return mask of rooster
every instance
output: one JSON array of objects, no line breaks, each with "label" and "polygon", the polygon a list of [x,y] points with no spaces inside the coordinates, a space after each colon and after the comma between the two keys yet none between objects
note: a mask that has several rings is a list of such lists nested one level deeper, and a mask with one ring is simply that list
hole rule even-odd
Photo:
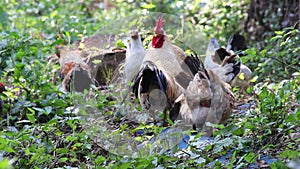
[{"label": "rooster", "polygon": [[145,56],[146,52],[142,44],[142,41],[138,31],[134,30],[131,32],[130,44],[129,42],[126,53],[125,65],[124,66],[125,81],[126,85],[127,83],[132,81],[134,77],[138,74],[140,67]]},{"label": "rooster", "polygon": [[[0,115],[3,111],[4,105],[4,103],[1,97],[0,98]],[[5,85],[4,84],[0,82],[0,93],[4,93],[2,92],[6,91]]]},{"label": "rooster", "polygon": [[178,119],[183,119],[187,124],[192,124],[194,129],[198,128],[202,128],[203,133],[208,136],[212,135],[212,128],[205,123],[208,122],[215,124],[223,123],[229,118],[233,104],[234,100],[234,96],[230,89],[229,85],[219,78],[220,77],[211,70],[207,70],[203,68],[200,68],[194,78],[189,82],[188,86],[182,86],[182,80],[177,77],[175,79],[176,83],[181,86],[185,89],[181,95],[176,99],[169,113],[179,115]]},{"label": "rooster", "polygon": [[[83,62],[75,51],[69,51],[65,49],[60,46],[56,46],[56,54],[60,61],[61,68],[59,73],[61,78],[62,78],[62,89],[69,92],[72,90],[79,92],[83,92],[85,89],[88,90],[90,86],[90,84],[94,84],[95,82],[94,78],[92,76],[90,68],[85,62]],[[63,54],[60,53],[63,52]]]},{"label": "rooster", "polygon": [[194,65],[190,58],[186,56],[182,49],[172,44],[168,37],[163,29],[163,22],[162,18],[158,18],[154,31],[154,35],[146,53],[145,57],[141,66],[139,72],[134,80],[133,88],[133,92],[138,99],[143,108],[149,110],[149,109],[163,111],[164,113],[164,126],[166,126],[167,110],[169,110],[176,99],[181,93],[181,88],[175,84],[174,79],[175,76],[179,76],[183,79],[188,78],[193,78]]}]

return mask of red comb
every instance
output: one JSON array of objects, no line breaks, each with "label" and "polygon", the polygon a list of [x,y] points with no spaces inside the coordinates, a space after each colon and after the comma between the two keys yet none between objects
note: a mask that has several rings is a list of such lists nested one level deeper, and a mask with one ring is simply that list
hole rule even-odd
[{"label": "red comb", "polygon": [[161,28],[162,30],[163,24],[163,18],[160,16],[159,16],[156,24],[155,33],[157,33]]}]

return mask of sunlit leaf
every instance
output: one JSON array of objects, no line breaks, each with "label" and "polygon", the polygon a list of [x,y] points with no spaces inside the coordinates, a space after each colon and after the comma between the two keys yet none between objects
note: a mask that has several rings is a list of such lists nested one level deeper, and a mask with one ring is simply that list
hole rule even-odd
[{"label": "sunlit leaf", "polygon": [[248,163],[252,163],[257,160],[256,159],[255,157],[257,156],[252,152],[248,153],[244,158]]},{"label": "sunlit leaf", "polygon": [[155,5],[151,3],[147,4],[143,4],[141,7],[146,9],[150,9],[155,8]]},{"label": "sunlit leaf", "polygon": [[244,80],[245,78],[245,77],[244,73],[240,73],[238,77],[240,78],[238,79]]},{"label": "sunlit leaf", "polygon": [[26,115],[28,119],[31,123],[34,123],[36,119],[35,120],[35,116],[36,115],[27,113]]}]

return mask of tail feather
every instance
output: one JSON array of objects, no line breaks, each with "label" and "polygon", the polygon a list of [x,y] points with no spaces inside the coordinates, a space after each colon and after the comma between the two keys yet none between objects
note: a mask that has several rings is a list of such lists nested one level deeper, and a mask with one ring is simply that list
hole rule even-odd
[{"label": "tail feather", "polygon": [[232,73],[234,74],[234,78],[232,80],[231,78],[231,82],[240,72],[241,68],[241,62],[239,61],[235,61],[234,66],[233,64],[233,69]]},{"label": "tail feather", "polygon": [[[246,89],[249,85],[249,80],[251,79],[251,75],[252,73],[250,69],[248,67],[241,63],[236,63],[233,72],[236,74],[243,73],[244,75],[244,79],[234,78],[231,82],[232,85],[237,86],[243,89]],[[246,41],[245,37],[239,34],[240,33],[235,33],[230,39],[228,42],[227,48],[225,49],[230,50],[231,50],[239,54],[240,58],[241,57],[246,55],[243,51],[247,49]]]},{"label": "tail feather", "polygon": [[193,74],[194,76],[197,72],[198,73],[199,70],[203,70],[204,69],[204,65],[202,61],[196,56],[198,55],[190,55],[192,56],[187,56],[184,61],[187,65]]},{"label": "tail feather", "polygon": [[226,49],[228,50],[232,50],[236,52],[238,51],[242,51],[248,48],[246,46],[246,41],[245,37],[239,34],[240,33],[236,33],[229,39],[228,44]]},{"label": "tail feather", "polygon": [[230,56],[230,54],[225,50],[227,49],[221,48],[220,48],[215,51],[215,55],[219,57],[219,59],[223,62],[226,57],[226,56]]},{"label": "tail feather", "polygon": [[193,80],[194,76],[200,71],[204,71],[207,74],[206,70],[205,70],[203,62],[199,59],[196,54],[194,55],[186,56],[186,58],[184,60],[184,65],[185,63],[190,71],[191,71],[192,75],[187,72],[181,72],[174,77],[175,81],[179,86],[184,88],[185,90],[189,84],[189,82]]},{"label": "tail feather", "polygon": [[202,77],[205,78],[207,77],[209,79],[209,76],[206,69],[205,68],[203,63],[195,53],[195,55],[187,56],[185,61],[187,65],[188,65],[194,76],[198,73],[201,72],[203,72],[206,76],[206,77]]},{"label": "tail feather", "polygon": [[[226,67],[227,64],[232,64],[232,67],[229,72],[225,72],[225,73],[226,76],[231,74],[230,79],[227,78],[226,82],[227,82],[231,83],[237,76],[240,72],[241,61],[239,61],[238,56],[239,55],[237,55],[231,51],[229,51],[223,48],[220,48],[216,50],[214,56],[215,56],[220,59],[221,63],[220,66],[223,67]],[[225,68],[224,70],[224,71],[227,69]]]},{"label": "tail feather", "polygon": [[138,97],[138,89],[141,88],[140,92],[144,93],[148,92],[150,89],[150,87],[151,85],[156,86],[165,93],[167,88],[167,80],[165,76],[162,71],[157,69],[156,65],[152,62],[151,61],[147,61],[143,63],[143,65],[135,79],[134,82],[132,90],[136,97]]},{"label": "tail feather", "polygon": [[231,74],[232,72],[233,76],[231,80],[230,78],[230,81],[228,82],[230,82],[239,74],[241,65],[241,61],[238,60],[238,55],[229,52],[223,48],[219,48],[221,49],[216,50],[215,55],[218,55],[222,62],[221,66],[223,66],[227,64],[233,64],[232,67],[232,71],[226,73],[225,75]]},{"label": "tail feather", "polygon": [[[158,81],[159,87],[162,91],[166,91],[167,89],[167,82],[166,78],[161,70],[159,70],[155,69],[155,73]],[[166,92],[165,93],[166,95]]]}]

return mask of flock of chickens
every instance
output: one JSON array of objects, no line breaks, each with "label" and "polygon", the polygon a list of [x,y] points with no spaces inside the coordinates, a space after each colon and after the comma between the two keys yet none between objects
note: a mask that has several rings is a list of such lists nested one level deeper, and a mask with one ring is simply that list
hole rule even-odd
[{"label": "flock of chickens", "polygon": [[[194,129],[199,128],[206,135],[211,135],[213,131],[208,123],[217,124],[223,123],[229,118],[234,102],[234,96],[231,90],[231,86],[238,86],[244,89],[251,77],[251,70],[240,62],[234,51],[238,51],[246,49],[245,40],[241,35],[236,34],[230,39],[226,48],[220,47],[216,39],[211,39],[207,48],[204,64],[198,57],[193,55],[187,56],[181,48],[172,44],[163,28],[163,19],[159,17],[156,24],[152,41],[149,45],[147,50],[144,49],[140,35],[137,31],[132,31],[130,41],[127,48],[124,69],[125,81],[141,104],[143,109],[164,112],[163,125],[168,127],[167,118],[167,112],[169,112],[169,118],[173,121],[182,120],[187,124],[192,125]],[[87,64],[78,62],[65,63],[60,72],[63,79],[62,86],[66,91],[70,91],[70,82],[72,78],[80,78],[77,80],[72,80],[80,83],[88,79],[92,79],[90,70]],[[6,90],[3,83],[0,83],[0,93]],[[0,111],[2,111],[4,101],[0,100]],[[243,81],[237,77],[242,73],[244,77]],[[60,58],[60,52],[56,55]],[[75,77],[74,72],[77,73]]]},{"label": "flock of chickens", "polygon": [[[238,34],[236,34],[230,39],[226,48],[220,47],[216,39],[211,39],[208,45],[205,58],[204,63],[195,55],[187,56],[181,48],[172,44],[163,28],[163,19],[159,17],[156,24],[152,41],[149,45],[147,51],[143,46],[141,38],[138,32],[134,30],[131,32],[130,41],[127,48],[124,69],[125,81],[129,86],[129,91],[133,92],[136,98],[138,98],[143,109],[158,112],[164,112],[163,125],[168,127],[167,118],[167,112],[169,112],[169,118],[174,122],[179,120],[185,124],[192,125],[194,129],[199,128],[206,135],[211,135],[213,131],[208,123],[217,124],[224,123],[230,116],[234,101],[234,96],[231,90],[231,86],[238,86],[242,88],[246,88],[252,72],[249,68],[242,64],[235,52],[246,49],[245,38]],[[90,71],[87,64],[83,62],[76,62],[72,61],[62,67],[60,73],[63,78],[62,86],[66,91],[70,91],[70,82],[72,78],[76,82],[82,83],[88,79],[92,79]],[[242,72],[244,79],[237,78]],[[69,57],[74,57],[77,53],[72,53]],[[56,55],[60,58],[60,52]],[[61,58],[59,62],[65,62]],[[79,80],[75,80],[76,76]]]},{"label": "flock of chickens", "polygon": [[[149,45],[146,51],[143,46],[140,35],[137,31],[132,31],[130,41],[126,53],[126,58],[124,68],[125,82],[130,85],[130,89],[138,99],[143,109],[163,111],[164,115],[163,124],[167,127],[167,112],[169,112],[169,118],[173,121],[182,119],[185,123],[193,125],[193,128],[200,128],[205,135],[211,135],[213,130],[207,122],[214,124],[224,123],[229,118],[234,100],[234,96],[231,90],[231,86],[237,86],[244,87],[251,76],[251,70],[240,62],[237,55],[233,52],[245,49],[245,40],[242,36],[235,34],[228,43],[227,48],[220,47],[216,39],[211,39],[208,46],[205,59],[203,64],[197,56],[187,56],[182,49],[177,46],[172,44],[163,28],[163,19],[159,17],[156,24],[152,41]],[[240,73],[244,74],[244,80],[237,78]]]}]

